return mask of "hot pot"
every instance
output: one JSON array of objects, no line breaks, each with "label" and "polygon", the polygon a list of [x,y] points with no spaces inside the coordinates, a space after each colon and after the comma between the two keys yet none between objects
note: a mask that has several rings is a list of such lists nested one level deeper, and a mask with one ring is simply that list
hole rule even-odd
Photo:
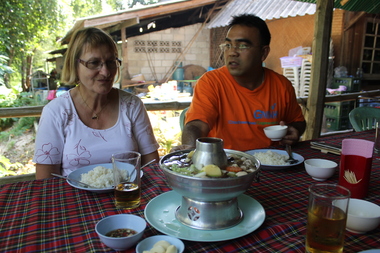
[{"label": "hot pot", "polygon": [[[175,156],[180,156],[188,154],[191,150],[184,150],[171,153],[161,158],[160,162],[160,166],[163,171],[167,181],[174,191],[182,195],[182,202],[176,211],[176,218],[183,224],[196,229],[208,230],[223,229],[237,225],[242,220],[244,215],[238,205],[237,197],[242,194],[251,186],[253,181],[259,181],[260,163],[254,156],[238,151],[220,148],[223,147],[223,141],[219,142],[217,138],[202,138],[197,140],[197,145],[193,157],[202,161],[203,165],[207,165],[207,159],[212,159],[214,164],[218,165],[218,161],[222,163],[222,167],[227,165],[225,163],[225,158],[231,155],[237,155],[251,160],[256,165],[256,170],[243,176],[228,178],[200,178],[178,174],[165,166],[165,162],[171,159]],[[215,157],[215,153],[220,154]],[[217,156],[226,156],[221,158]]]}]

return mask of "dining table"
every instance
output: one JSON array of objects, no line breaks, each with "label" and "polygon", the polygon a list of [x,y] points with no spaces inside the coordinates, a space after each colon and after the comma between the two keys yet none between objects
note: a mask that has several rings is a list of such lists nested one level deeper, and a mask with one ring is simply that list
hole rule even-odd
[{"label": "dining table", "polygon": [[[55,177],[47,179],[11,183],[0,186],[0,252],[115,252],[100,241],[94,226],[103,218],[118,214],[133,214],[146,219],[146,208],[152,200],[172,191],[159,164],[155,163],[143,168],[141,205],[137,208],[128,210],[115,208],[113,192],[97,193],[75,188],[68,184],[66,180]],[[243,195],[260,203],[265,212],[265,217],[261,224],[251,224],[245,225],[255,227],[250,232],[240,236],[209,241],[205,240],[198,241],[191,238],[182,239],[185,245],[185,252],[219,252],[305,252],[305,240],[309,186],[317,182],[306,173],[303,163],[280,170],[261,170],[259,180],[253,182]],[[328,159],[339,163],[341,155],[325,152],[311,148],[311,141],[316,141],[331,145],[340,146],[343,139],[353,138],[373,141],[375,136],[374,129],[361,132],[350,132],[323,136],[315,140],[299,142],[293,146],[293,152],[300,155],[305,159],[316,158]],[[380,249],[380,226],[373,230],[363,234],[356,234],[346,230],[344,253],[351,253],[372,249]],[[380,154],[374,154],[368,195],[365,199],[380,206]],[[164,234],[160,230],[147,221],[147,226],[141,240],[151,236]],[[339,165],[333,176],[324,182],[333,184],[338,184]],[[285,149],[281,145],[268,147],[274,149]],[[123,252],[135,252],[135,246]],[[246,214],[256,210],[245,210]],[[157,220],[163,214],[157,213]],[[155,210],[150,210],[153,215]],[[154,215],[149,219],[155,219]],[[215,232],[211,230],[210,235]]]}]

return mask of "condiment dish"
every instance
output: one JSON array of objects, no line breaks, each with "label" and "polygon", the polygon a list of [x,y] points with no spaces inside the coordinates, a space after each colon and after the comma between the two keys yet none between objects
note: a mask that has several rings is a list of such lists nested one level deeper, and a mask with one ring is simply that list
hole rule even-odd
[{"label": "condiment dish", "polygon": [[136,248],[136,253],[142,253],[145,251],[150,251],[157,242],[161,241],[165,241],[172,245],[174,245],[177,249],[177,253],[181,253],[184,251],[185,247],[183,242],[179,239],[175,237],[164,235],[155,235],[157,236],[152,236],[146,238],[140,242],[138,244]]},{"label": "condiment dish", "polygon": [[288,128],[288,126],[276,125],[272,125],[274,126],[269,126],[264,128],[264,132],[267,137],[273,141],[279,141],[286,135]]},{"label": "condiment dish", "polygon": [[360,199],[350,198],[349,205],[347,215],[347,220],[346,229],[351,232],[359,234],[363,234],[370,231],[375,229],[379,226],[380,222],[380,206],[368,201]]},{"label": "condiment dish", "polygon": [[[146,227],[146,221],[142,218],[138,216],[130,214],[119,214],[106,217],[101,220],[96,224],[95,229],[101,241],[110,248],[119,251],[128,249],[137,244],[137,243],[141,238],[143,234]],[[117,229],[130,229],[135,230],[136,234],[126,237],[112,237],[105,235],[108,233]]]},{"label": "condiment dish", "polygon": [[315,180],[320,181],[324,181],[331,177],[335,172],[336,167],[338,166],[337,163],[329,160],[323,159],[308,159],[304,161],[304,165],[307,173]]}]

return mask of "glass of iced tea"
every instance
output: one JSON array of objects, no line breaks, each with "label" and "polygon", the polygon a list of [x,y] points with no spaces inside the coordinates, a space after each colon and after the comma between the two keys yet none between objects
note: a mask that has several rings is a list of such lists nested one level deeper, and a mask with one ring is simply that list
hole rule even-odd
[{"label": "glass of iced tea", "polygon": [[141,191],[140,167],[141,155],[139,152],[129,151],[112,155],[113,171],[114,182],[115,204],[117,208],[130,209],[138,207],[140,205]]},{"label": "glass of iced tea", "polygon": [[350,191],[344,187],[336,184],[317,183],[309,186],[309,196],[308,213],[306,239],[306,252],[311,253],[329,253],[327,252],[335,253],[339,253],[343,252],[347,215],[347,211],[350,195]]}]

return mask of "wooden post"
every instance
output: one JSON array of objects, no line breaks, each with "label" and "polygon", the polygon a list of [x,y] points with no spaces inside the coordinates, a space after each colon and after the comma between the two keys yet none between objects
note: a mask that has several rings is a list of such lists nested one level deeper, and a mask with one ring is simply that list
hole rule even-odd
[{"label": "wooden post", "polygon": [[126,40],[126,29],[127,25],[123,25],[121,28],[121,38],[122,42],[121,46],[122,50],[121,49],[122,59],[121,77],[120,84],[120,88],[129,83],[126,81],[131,79],[128,69],[128,55],[127,50],[128,48]]},{"label": "wooden post", "polygon": [[333,13],[333,8],[334,0],[318,0],[315,16],[314,32],[314,36],[312,49],[313,53],[312,60],[311,83],[305,116],[307,124],[306,130],[303,136],[303,140],[308,140],[318,138],[320,135],[322,124],[324,105],[324,101],[326,90],[328,68],[329,50],[331,32],[331,28]]}]

